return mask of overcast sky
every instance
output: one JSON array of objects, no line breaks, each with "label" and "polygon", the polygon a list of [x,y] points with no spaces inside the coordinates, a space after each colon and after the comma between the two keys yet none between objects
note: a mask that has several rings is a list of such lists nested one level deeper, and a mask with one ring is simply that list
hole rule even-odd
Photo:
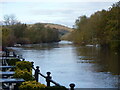
[{"label": "overcast sky", "polygon": [[99,10],[106,9],[106,10],[114,3],[120,1],[118,0],[1,0],[0,3],[0,12],[3,14],[0,14],[0,21],[3,20],[3,16],[7,14],[7,15],[14,14],[17,18],[20,21],[24,23],[34,23],[39,22],[48,23],[52,23],[65,25],[71,27],[73,26],[75,21],[79,16],[84,15],[88,16],[88,17],[95,12]]}]

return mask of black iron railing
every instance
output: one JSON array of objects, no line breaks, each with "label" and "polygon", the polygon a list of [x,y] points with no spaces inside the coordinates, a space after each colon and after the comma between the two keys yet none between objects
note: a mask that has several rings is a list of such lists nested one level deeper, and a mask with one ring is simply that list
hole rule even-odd
[{"label": "black iron railing", "polygon": [[[52,76],[50,74],[52,73],[50,72],[45,73],[47,74],[47,76],[43,75],[40,71],[39,66],[36,66],[36,70],[34,67],[34,62],[30,62],[32,63],[32,68],[35,72],[34,76],[36,81],[38,82],[39,80],[39,76],[43,76],[41,77],[45,78],[47,85],[48,86],[50,86],[50,83],[52,83],[56,86],[63,86],[61,85],[53,80],[52,81]],[[70,90],[74,90],[75,85],[76,84],[72,83],[68,86],[70,86]]]}]

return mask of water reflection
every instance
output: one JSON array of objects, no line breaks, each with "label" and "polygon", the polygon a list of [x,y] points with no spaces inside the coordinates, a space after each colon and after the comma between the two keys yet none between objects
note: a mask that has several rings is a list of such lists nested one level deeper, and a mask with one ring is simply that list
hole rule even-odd
[{"label": "water reflection", "polygon": [[80,63],[96,63],[94,66],[96,72],[106,72],[111,73],[115,75],[120,75],[120,68],[118,64],[120,63],[118,62],[120,57],[119,58],[119,53],[118,53],[111,51],[107,48],[103,49],[99,47],[100,48],[96,47],[77,47],[76,50],[77,55],[79,56],[79,60],[78,63],[80,60]]}]

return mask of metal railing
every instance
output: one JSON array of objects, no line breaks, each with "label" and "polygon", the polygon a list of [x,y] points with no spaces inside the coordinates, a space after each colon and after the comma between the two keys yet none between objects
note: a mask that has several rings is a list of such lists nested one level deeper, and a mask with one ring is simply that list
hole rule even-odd
[{"label": "metal railing", "polygon": [[[44,78],[45,78],[48,88],[50,85],[50,83],[52,83],[56,86],[63,86],[61,85],[53,80],[52,81],[52,76],[50,76],[51,72],[49,72],[45,73],[48,75],[46,76],[41,73],[40,72],[39,66],[36,66],[36,70],[34,67],[34,62],[30,62],[32,63],[32,68],[35,72],[34,76],[36,81],[38,82],[39,80],[39,75],[43,77]],[[76,84],[72,83],[68,86],[70,86],[70,90],[74,90],[75,85]]]}]

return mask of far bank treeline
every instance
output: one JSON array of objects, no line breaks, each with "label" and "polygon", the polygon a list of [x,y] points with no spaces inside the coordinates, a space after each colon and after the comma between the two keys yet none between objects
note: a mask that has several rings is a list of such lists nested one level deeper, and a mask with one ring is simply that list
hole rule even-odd
[{"label": "far bank treeline", "polygon": [[13,45],[18,43],[19,44],[29,44],[44,43],[57,42],[61,39],[59,39],[59,34],[58,30],[49,28],[50,27],[44,27],[44,25],[40,23],[32,24],[34,25],[29,25],[23,24],[19,22],[19,23],[14,24],[10,25],[7,25],[7,24],[3,26],[2,27],[2,46],[13,46]]},{"label": "far bank treeline", "polygon": [[98,44],[104,47],[105,46],[118,49],[120,46],[120,2],[116,2],[118,3],[113,4],[112,7],[111,7],[107,10],[98,11],[93,14],[89,17],[83,16],[80,17],[76,20],[74,28],[75,30],[68,36],[68,40],[72,40],[74,43],[84,45],[88,44],[92,44],[94,45]]}]

